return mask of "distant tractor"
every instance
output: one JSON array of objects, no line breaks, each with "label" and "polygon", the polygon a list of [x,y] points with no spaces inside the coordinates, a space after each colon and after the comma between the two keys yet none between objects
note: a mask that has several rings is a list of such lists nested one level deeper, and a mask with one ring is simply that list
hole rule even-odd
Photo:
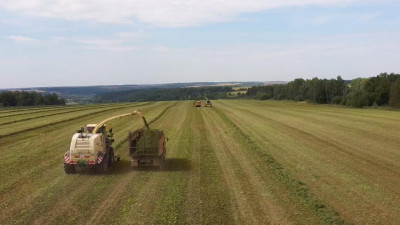
[{"label": "distant tractor", "polygon": [[147,128],[137,130],[129,133],[128,139],[129,143],[129,154],[131,158],[131,165],[133,169],[144,166],[155,166],[163,170],[166,153],[166,139],[164,134],[162,130],[150,129],[147,125]]},{"label": "distant tractor", "polygon": [[86,131],[83,127],[74,134],[72,138],[69,151],[64,154],[64,169],[67,174],[76,173],[76,169],[79,167],[89,168],[93,168],[102,173],[106,173],[109,166],[111,166],[117,161],[119,161],[119,156],[116,157],[112,145],[114,141],[113,136],[112,129],[109,128],[108,135],[106,129],[106,123],[114,119],[137,114],[141,115],[141,111],[137,110],[133,112],[112,117],[105,120],[97,124],[86,124]]},{"label": "distant tractor", "polygon": [[201,101],[196,101],[195,103],[195,107],[201,107]]},{"label": "distant tractor", "polygon": [[212,107],[212,103],[211,102],[208,98],[204,96],[204,97],[206,100],[205,108],[206,107]]}]

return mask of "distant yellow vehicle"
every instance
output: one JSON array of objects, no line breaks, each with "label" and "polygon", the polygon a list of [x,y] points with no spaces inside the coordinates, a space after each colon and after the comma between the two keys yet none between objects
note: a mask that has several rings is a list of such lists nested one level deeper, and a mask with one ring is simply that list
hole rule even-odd
[{"label": "distant yellow vehicle", "polygon": [[195,107],[201,107],[201,101],[196,101],[195,103]]},{"label": "distant yellow vehicle", "polygon": [[211,102],[208,98],[204,96],[204,97],[206,100],[205,108],[206,107],[212,107],[212,103]]}]

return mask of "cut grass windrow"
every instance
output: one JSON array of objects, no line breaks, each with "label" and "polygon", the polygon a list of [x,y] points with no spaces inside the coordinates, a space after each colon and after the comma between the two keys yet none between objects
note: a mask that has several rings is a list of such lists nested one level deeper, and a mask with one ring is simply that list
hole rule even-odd
[{"label": "cut grass windrow", "polygon": [[135,106],[142,106],[147,105],[152,103],[144,103],[142,104],[136,105],[132,105],[119,107],[107,108],[107,109],[95,112],[93,112],[85,114],[79,116],[61,120],[52,122],[37,126],[20,130],[13,132],[8,133],[0,135],[0,138],[6,137],[18,134],[25,132],[34,130],[45,127],[61,123],[69,121],[83,117],[87,116],[94,115],[109,111],[114,110],[122,109],[123,108],[127,108]]},{"label": "cut grass windrow", "polygon": [[12,113],[17,112],[29,112],[37,110],[49,110],[62,108],[69,107],[71,106],[52,106],[34,107],[26,106],[22,106],[20,107],[10,107],[9,109],[5,108],[0,109],[0,115]]},{"label": "cut grass windrow", "polygon": [[[12,110],[14,111],[0,113],[0,119],[17,116],[25,115],[29,114],[30,115],[39,113],[43,113],[55,111],[66,110],[71,109],[69,110],[78,109],[83,109],[96,107],[101,108],[105,108],[115,106],[115,104],[99,104],[95,105],[90,105],[70,106],[62,106],[45,108],[41,108],[37,110],[33,110],[25,108],[24,108],[17,110]],[[119,106],[131,104],[132,103],[126,103],[124,104],[118,104]]]},{"label": "cut grass windrow", "polygon": [[[49,114],[42,115],[30,117],[21,119],[17,119],[12,121],[8,121],[6,122],[0,123],[0,126],[5,125],[6,125],[14,123],[27,121],[37,119],[46,117],[50,116],[66,114],[71,113],[77,112],[85,110],[93,109],[106,108],[110,108],[108,107],[101,107],[96,106],[92,107],[79,107],[79,109],[68,110],[60,112],[53,113]],[[56,111],[60,111],[62,110],[58,110]]]},{"label": "cut grass windrow", "polygon": [[244,132],[233,122],[221,111],[214,106],[214,109],[220,117],[234,129],[238,133],[242,140],[248,144],[250,149],[256,153],[267,162],[269,166],[268,168],[277,176],[279,180],[283,183],[299,197],[303,200],[306,205],[312,208],[319,218],[326,224],[349,224],[341,218],[337,212],[325,205],[311,192],[307,185],[300,181],[292,177],[292,176],[280,163],[276,161],[274,157],[263,151],[251,137]]}]

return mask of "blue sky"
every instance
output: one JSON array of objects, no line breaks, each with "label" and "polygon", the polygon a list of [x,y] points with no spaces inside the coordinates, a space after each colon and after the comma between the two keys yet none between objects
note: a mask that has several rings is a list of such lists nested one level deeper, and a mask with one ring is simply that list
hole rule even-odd
[{"label": "blue sky", "polygon": [[162,83],[204,81],[288,81],[299,77],[306,78],[333,78],[340,74],[344,79],[373,76],[383,72],[400,72],[398,56],[400,49],[400,1],[315,0],[279,1],[258,0],[240,1],[209,0],[191,1],[135,0],[131,1],[103,0],[92,1],[60,0],[55,3],[43,0],[24,1],[20,0],[8,1],[0,0],[0,88],[55,86]]}]

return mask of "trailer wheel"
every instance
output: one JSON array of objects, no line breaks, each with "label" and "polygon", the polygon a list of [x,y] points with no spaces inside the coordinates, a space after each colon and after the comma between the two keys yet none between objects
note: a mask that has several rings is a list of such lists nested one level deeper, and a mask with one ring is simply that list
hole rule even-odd
[{"label": "trailer wheel", "polygon": [[111,146],[109,154],[108,166],[111,166],[109,167],[113,166],[114,162],[114,150]]},{"label": "trailer wheel", "polygon": [[98,163],[96,168],[98,172],[102,173],[106,173],[108,168],[108,164],[109,156],[108,153],[103,159],[103,160],[99,165]]},{"label": "trailer wheel", "polygon": [[76,173],[76,169],[75,165],[71,165],[66,163],[64,163],[64,170],[66,174],[71,174]]},{"label": "trailer wheel", "polygon": [[132,170],[133,170],[137,169],[139,165],[138,164],[138,160],[134,159],[131,159],[131,166]]},{"label": "trailer wheel", "polygon": [[165,155],[161,156],[159,160],[159,164],[160,170],[163,170],[164,168]]}]

